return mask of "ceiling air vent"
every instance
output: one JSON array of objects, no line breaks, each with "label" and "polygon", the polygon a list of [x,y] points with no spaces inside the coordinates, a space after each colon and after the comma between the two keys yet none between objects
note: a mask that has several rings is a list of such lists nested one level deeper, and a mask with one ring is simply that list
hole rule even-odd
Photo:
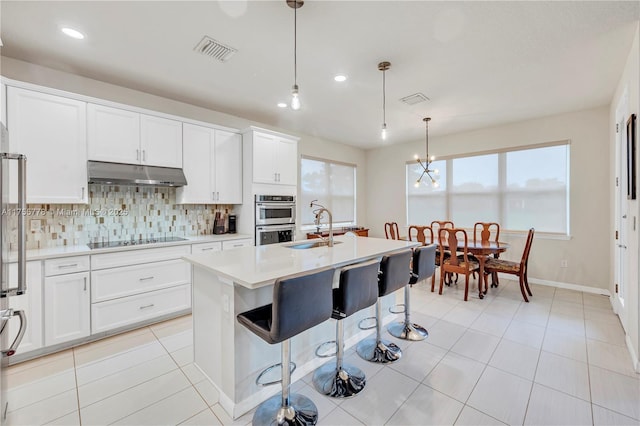
[{"label": "ceiling air vent", "polygon": [[426,101],[430,100],[428,97],[421,93],[416,93],[402,98],[401,97],[400,101],[408,105],[413,105]]},{"label": "ceiling air vent", "polygon": [[213,58],[218,60],[222,62],[225,62],[233,56],[238,50],[223,44],[205,35],[202,39],[194,48],[195,51]]}]

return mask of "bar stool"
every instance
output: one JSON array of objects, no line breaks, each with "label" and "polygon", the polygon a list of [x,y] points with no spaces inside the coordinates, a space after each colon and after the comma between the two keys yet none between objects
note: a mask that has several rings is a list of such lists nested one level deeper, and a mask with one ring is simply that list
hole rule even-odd
[{"label": "bar stool", "polygon": [[404,311],[405,317],[403,322],[393,323],[388,326],[388,330],[391,335],[400,339],[416,341],[423,340],[428,336],[427,330],[423,327],[410,321],[410,288],[415,284],[433,275],[435,271],[435,262],[436,244],[419,247],[413,251],[412,268],[409,281],[405,286],[405,294]]},{"label": "bar stool", "polygon": [[269,344],[282,343],[281,355],[282,377],[282,394],[274,396],[258,406],[252,421],[253,425],[277,424],[282,425],[312,425],[317,423],[318,412],[314,403],[304,395],[290,394],[291,370],[290,338],[329,319],[332,313],[332,287],[334,271],[331,267],[318,271],[293,275],[277,279],[273,289],[273,303],[240,314],[236,317],[240,323]]},{"label": "bar stool", "polygon": [[343,320],[353,314],[376,303],[378,295],[377,281],[378,277],[379,261],[375,260],[346,267],[340,271],[339,287],[333,289],[333,311],[332,318],[336,319],[336,359],[325,364],[317,369],[313,376],[313,383],[317,391],[328,396],[342,398],[354,396],[364,389],[366,380],[364,372],[352,365],[343,364],[344,348],[344,335]]},{"label": "bar stool", "polygon": [[380,299],[381,298],[400,289],[408,283],[410,278],[410,273],[409,264],[411,257],[411,250],[405,250],[400,252],[382,257],[380,268],[380,274],[378,280],[378,299],[376,303],[376,337],[372,338],[366,339],[358,343],[356,350],[360,357],[370,362],[383,363],[388,363],[397,361],[402,355],[401,349],[395,344],[381,338],[382,307]]}]

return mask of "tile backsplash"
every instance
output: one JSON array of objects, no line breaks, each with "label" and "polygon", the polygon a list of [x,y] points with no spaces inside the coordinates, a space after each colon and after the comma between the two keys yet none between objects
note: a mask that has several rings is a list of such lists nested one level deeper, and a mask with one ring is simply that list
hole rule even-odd
[{"label": "tile backsplash", "polygon": [[[27,249],[51,248],[61,246],[84,245],[88,243],[166,237],[189,237],[212,234],[216,212],[232,214],[232,205],[200,205],[176,204],[176,188],[89,184],[89,204],[28,204],[26,213]],[[10,250],[17,250],[17,214],[7,214],[8,226],[10,233]]]}]

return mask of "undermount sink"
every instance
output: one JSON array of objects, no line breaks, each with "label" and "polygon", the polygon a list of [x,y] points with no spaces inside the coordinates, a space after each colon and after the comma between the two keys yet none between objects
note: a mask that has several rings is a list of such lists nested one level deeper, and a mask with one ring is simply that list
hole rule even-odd
[{"label": "undermount sink", "polygon": [[[287,245],[283,246],[292,249],[308,249],[326,246],[328,246],[328,241],[320,240],[314,241],[306,241]],[[341,241],[334,241],[334,245],[341,244]]]}]

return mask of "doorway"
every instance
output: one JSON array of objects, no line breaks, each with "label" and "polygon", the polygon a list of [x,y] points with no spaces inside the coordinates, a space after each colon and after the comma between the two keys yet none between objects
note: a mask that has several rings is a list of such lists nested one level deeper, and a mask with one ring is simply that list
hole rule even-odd
[{"label": "doorway", "polygon": [[629,315],[628,284],[630,263],[628,245],[629,231],[629,204],[627,200],[627,144],[625,126],[625,119],[629,114],[628,93],[626,88],[616,109],[615,119],[616,123],[615,134],[615,188],[614,215],[615,219],[614,258],[614,286],[611,300],[614,311],[618,316],[626,333],[629,333],[628,322]]}]

